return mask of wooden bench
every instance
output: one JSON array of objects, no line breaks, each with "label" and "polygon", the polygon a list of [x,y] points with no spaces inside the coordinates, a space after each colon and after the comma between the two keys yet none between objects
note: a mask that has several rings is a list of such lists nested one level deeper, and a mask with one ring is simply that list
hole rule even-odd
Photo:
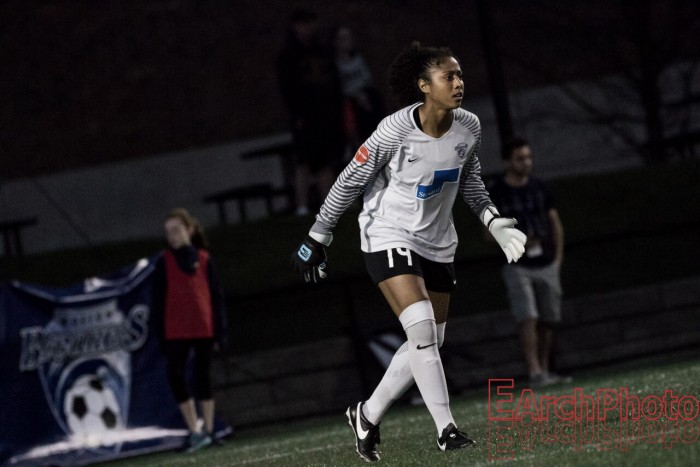
[{"label": "wooden bench", "polygon": [[277,196],[289,196],[288,192],[285,188],[280,189],[274,188],[269,184],[261,183],[226,190],[208,195],[203,198],[204,203],[212,203],[217,205],[219,222],[222,226],[228,223],[226,208],[226,204],[231,201],[237,202],[241,222],[246,222],[248,217],[247,214],[246,201],[253,199],[263,199],[265,202],[265,207],[268,215],[274,214],[273,198]]},{"label": "wooden bench", "polygon": [[8,258],[15,257],[23,257],[23,249],[21,239],[21,230],[26,227],[34,225],[37,223],[37,218],[33,217],[31,218],[24,218],[0,222],[0,232],[2,232],[4,249],[4,257]]}]

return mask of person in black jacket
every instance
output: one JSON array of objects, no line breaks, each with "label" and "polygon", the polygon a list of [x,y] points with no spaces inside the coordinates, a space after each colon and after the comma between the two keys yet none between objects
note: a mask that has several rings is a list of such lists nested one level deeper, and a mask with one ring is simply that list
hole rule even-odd
[{"label": "person in black jacket", "polygon": [[325,197],[333,183],[342,160],[345,142],[343,119],[343,97],[341,83],[331,48],[322,42],[318,33],[318,20],[316,14],[308,10],[298,9],[292,13],[287,40],[278,57],[278,77],[281,94],[289,114],[296,160],[295,177],[295,201],[297,214],[302,215],[309,213],[310,186],[311,178],[315,174],[319,200]]},{"label": "person in black jacket", "polygon": [[[188,441],[188,451],[192,452],[217,441],[213,431],[215,404],[211,387],[210,368],[214,351],[225,348],[226,341],[226,312],[219,276],[207,249],[207,245],[203,230],[197,220],[187,210],[179,208],[168,213],[164,222],[165,234],[169,247],[161,254],[156,265],[154,281],[154,310],[159,318],[161,341],[167,361],[167,378],[190,434]],[[187,385],[186,376],[187,361],[193,353],[194,371],[194,388],[193,395]],[[199,426],[195,399],[199,401],[203,420],[203,429]]]}]

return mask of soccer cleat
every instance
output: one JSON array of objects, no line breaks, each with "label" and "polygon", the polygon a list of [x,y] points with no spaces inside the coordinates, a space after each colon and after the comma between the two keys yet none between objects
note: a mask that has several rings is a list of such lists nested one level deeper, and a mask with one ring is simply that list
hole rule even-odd
[{"label": "soccer cleat", "polygon": [[188,447],[185,452],[191,453],[195,452],[208,446],[212,443],[212,438],[206,433],[201,432],[199,433],[191,433],[188,440]]},{"label": "soccer cleat", "polygon": [[356,451],[362,459],[368,462],[375,462],[381,460],[375,445],[380,444],[379,424],[375,425],[366,420],[362,412],[362,408],[363,402],[359,402],[356,406],[349,406],[346,412],[346,416],[355,436]]},{"label": "soccer cleat", "polygon": [[472,446],[476,444],[474,440],[470,438],[467,433],[459,431],[454,424],[450,423],[443,431],[441,436],[438,438],[437,442],[439,449],[443,451],[459,449]]}]

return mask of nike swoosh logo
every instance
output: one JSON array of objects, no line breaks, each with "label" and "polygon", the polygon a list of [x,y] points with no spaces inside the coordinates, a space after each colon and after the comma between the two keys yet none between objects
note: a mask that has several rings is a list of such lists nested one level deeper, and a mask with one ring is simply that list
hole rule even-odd
[{"label": "nike swoosh logo", "polygon": [[422,157],[418,156],[418,157],[410,158],[406,161],[408,161],[410,163],[420,159]]},{"label": "nike swoosh logo", "polygon": [[364,440],[367,436],[369,432],[369,430],[364,430],[362,429],[360,417],[361,417],[361,407],[358,403],[356,417],[355,416],[356,421],[356,429],[358,437],[362,440]]},{"label": "nike swoosh logo", "polygon": [[431,347],[432,346],[436,345],[436,343],[431,343],[433,344],[424,345],[426,346],[417,345],[417,349],[420,350]]}]

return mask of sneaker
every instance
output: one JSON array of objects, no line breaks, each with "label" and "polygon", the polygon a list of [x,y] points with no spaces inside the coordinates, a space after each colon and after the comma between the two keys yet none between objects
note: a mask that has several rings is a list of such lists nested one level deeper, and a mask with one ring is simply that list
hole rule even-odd
[{"label": "sneaker", "polygon": [[350,406],[346,411],[346,416],[355,436],[356,451],[362,459],[368,462],[375,462],[381,460],[376,448],[376,444],[380,444],[379,424],[374,425],[367,421],[362,412],[362,408],[363,402],[359,402],[356,406]]},{"label": "sneaker", "polygon": [[459,449],[474,446],[477,442],[471,439],[467,433],[459,431],[454,424],[450,423],[443,431],[441,436],[438,438],[437,442],[439,449],[443,451]]},{"label": "sneaker", "polygon": [[226,444],[223,438],[221,437],[216,436],[215,432],[211,432],[208,434],[211,440],[211,445],[215,447],[221,447],[225,445]]},{"label": "sneaker", "polygon": [[529,377],[528,387],[535,389],[553,385],[560,383],[556,376],[554,378],[547,373],[540,373]]},{"label": "sneaker", "polygon": [[212,438],[208,434],[203,432],[197,433],[190,433],[188,441],[188,447],[185,452],[192,453],[208,446],[212,443]]},{"label": "sneaker", "polygon": [[552,372],[545,372],[540,374],[534,375],[529,378],[528,387],[535,389],[560,384],[565,384],[573,382],[573,378],[569,376],[562,376]]},{"label": "sneaker", "polygon": [[570,376],[559,375],[559,374],[552,372],[547,372],[546,375],[548,379],[553,382],[550,384],[567,384],[573,382],[573,378]]}]

